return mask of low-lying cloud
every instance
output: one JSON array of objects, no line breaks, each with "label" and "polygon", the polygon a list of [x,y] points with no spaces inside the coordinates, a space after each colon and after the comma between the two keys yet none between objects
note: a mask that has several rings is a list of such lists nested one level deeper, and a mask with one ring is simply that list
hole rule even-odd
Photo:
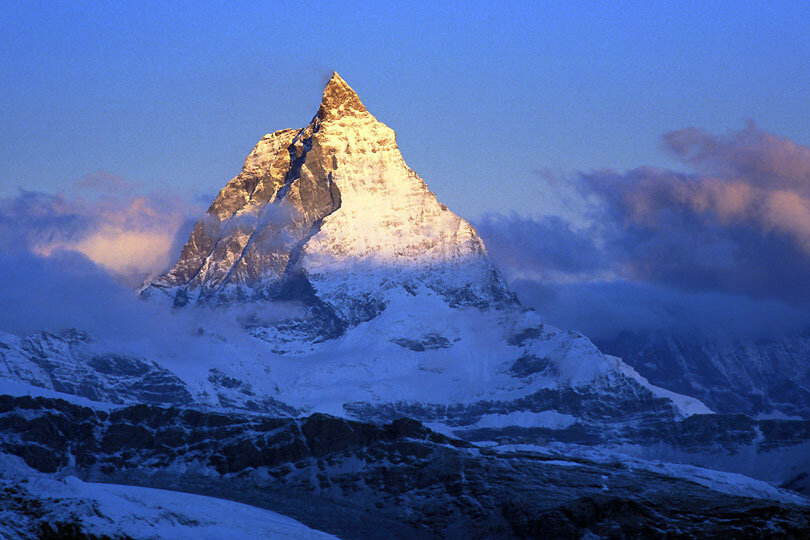
[{"label": "low-lying cloud", "polygon": [[[762,131],[751,122],[741,131],[720,135],[689,127],[663,135],[663,146],[684,164],[681,171],[644,166],[623,172],[607,170],[580,173],[548,183],[548,189],[566,189],[559,199],[568,200],[572,189],[578,193],[579,217],[572,222],[560,217],[484,216],[476,224],[495,262],[525,302],[536,307],[552,323],[604,339],[622,330],[652,329],[727,332],[759,336],[806,327],[810,317],[810,148]],[[26,191],[0,201],[0,301],[15,308],[0,318],[0,328],[21,332],[72,326],[92,326],[102,319],[114,326],[126,326],[136,311],[133,289],[149,276],[163,272],[175,260],[203,206],[177,197],[140,194],[127,180],[101,171],[78,180],[72,194],[57,195]]]},{"label": "low-lying cloud", "polygon": [[206,354],[207,341],[196,337],[202,331],[239,337],[238,321],[248,319],[271,320],[301,315],[301,307],[294,304],[238,306],[231,309],[171,310],[171,301],[142,301],[135,290],[147,276],[160,273],[174,262],[203,208],[177,197],[139,194],[133,189],[122,190],[122,181],[117,181],[114,190],[98,190],[94,183],[105,176],[96,175],[93,182],[69,196],[26,191],[0,201],[0,306],[0,331],[23,335],[39,331],[61,332],[73,328],[88,332],[92,338],[114,344],[116,351],[150,356],[169,355],[194,363],[195,355]]},{"label": "low-lying cloud", "polygon": [[477,230],[485,240],[491,257],[497,261],[508,279],[531,279],[544,282],[569,281],[608,272],[611,263],[597,243],[597,233],[592,229],[579,229],[556,215],[533,219],[514,214],[507,215],[487,214],[476,223]]},{"label": "low-lying cloud", "polygon": [[[755,124],[749,122],[743,130],[719,136],[693,127],[665,134],[662,145],[685,165],[686,172],[644,166],[624,172],[605,170],[576,174],[565,180],[590,204],[583,219],[587,227],[541,219],[487,216],[478,225],[494,259],[527,298],[545,313],[557,314],[559,324],[602,333],[625,327],[657,325],[666,328],[683,327],[683,318],[704,322],[697,326],[733,327],[744,333],[772,327],[769,320],[796,327],[807,323],[810,296],[810,148],[760,130]],[[523,269],[542,269],[532,277]],[[621,324],[603,324],[606,319],[621,320]],[[547,188],[556,189],[561,184],[559,178]]]},{"label": "low-lying cloud", "polygon": [[[134,190],[121,190],[122,180],[109,181],[108,175],[99,173],[84,178],[76,184],[83,189],[72,196],[23,191],[16,196],[0,200],[0,247],[8,253],[30,253],[47,258],[61,252],[80,253],[130,287],[136,287],[147,277],[164,271],[179,253],[179,244],[185,241],[190,222],[202,210],[177,198],[133,194]],[[98,191],[101,180],[108,180],[117,195],[105,190]],[[93,190],[88,198],[87,189],[92,186]]]}]

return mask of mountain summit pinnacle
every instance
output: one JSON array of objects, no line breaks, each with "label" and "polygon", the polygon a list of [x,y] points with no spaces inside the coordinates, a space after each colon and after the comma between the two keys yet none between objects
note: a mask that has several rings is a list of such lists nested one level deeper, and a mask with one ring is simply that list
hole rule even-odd
[{"label": "mountain summit pinnacle", "polygon": [[489,307],[516,302],[488,258],[482,241],[470,224],[447,209],[405,163],[397,147],[395,132],[371,116],[350,86],[335,72],[325,88],[320,109],[309,125],[299,130],[282,130],[264,136],[249,155],[241,172],[222,189],[204,217],[197,223],[175,266],[144,289],[145,297],[157,291],[169,296],[178,308],[190,302],[216,305],[281,299],[299,301],[309,309],[312,320],[330,321],[325,332],[331,336],[380,314],[394,298],[426,295],[453,307]]},{"label": "mountain summit pinnacle", "polygon": [[337,72],[333,72],[331,77],[324,90],[321,104],[318,113],[318,117],[323,121],[339,118],[346,115],[367,114],[367,110],[356,93],[340,76]]}]

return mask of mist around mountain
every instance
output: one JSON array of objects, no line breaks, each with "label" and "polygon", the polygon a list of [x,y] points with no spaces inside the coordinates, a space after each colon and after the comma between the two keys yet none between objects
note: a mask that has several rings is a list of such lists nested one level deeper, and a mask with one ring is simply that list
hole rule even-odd
[{"label": "mist around mountain", "polygon": [[[780,268],[781,282],[755,284],[762,265],[735,250],[742,245],[765,246],[772,233],[803,239],[801,224],[773,220],[767,209],[790,188],[799,193],[805,153],[751,127],[714,154],[709,135],[691,131],[667,136],[673,148],[714,178],[727,162],[743,164],[729,172],[727,183],[644,170],[578,179],[601,199],[601,227],[552,218],[489,217],[474,226],[445,207],[401,157],[394,132],[374,117],[347,83],[334,73],[310,124],[264,135],[248,155],[242,171],[224,186],[206,212],[189,222],[193,209],[152,196],[87,203],[24,192],[3,208],[0,300],[19,308],[0,315],[0,476],[11,538],[218,534],[233,527],[231,512],[246,516],[240,534],[316,537],[322,532],[348,538],[634,537],[670,535],[720,537],[796,537],[810,528],[810,428],[805,341],[782,286],[799,286],[797,268]],[[702,230],[682,229],[690,212],[707,230],[735,229],[705,249],[733,251],[743,271],[723,287],[708,288],[722,271],[713,256],[688,272],[676,248]],[[741,174],[759,174],[772,160],[743,159],[761,149],[786,160],[765,190],[746,189]],[[155,254],[128,268],[109,246],[125,247],[126,241],[151,245]],[[784,257],[800,248],[784,240],[772,249]],[[137,294],[121,285],[145,277]]]}]

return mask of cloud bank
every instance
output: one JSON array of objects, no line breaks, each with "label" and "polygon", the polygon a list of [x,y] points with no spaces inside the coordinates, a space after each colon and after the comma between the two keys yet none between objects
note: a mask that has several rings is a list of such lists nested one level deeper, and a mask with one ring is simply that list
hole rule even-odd
[{"label": "cloud bank", "polygon": [[[202,210],[175,197],[134,194],[132,189],[122,189],[124,180],[105,173],[97,173],[85,177],[76,184],[80,189],[71,196],[22,191],[17,196],[0,200],[0,247],[7,253],[25,253],[48,257],[61,252],[80,253],[128,286],[136,287],[147,277],[164,271],[176,256],[191,222]],[[116,191],[114,196],[108,188]]]},{"label": "cloud bank", "polygon": [[191,215],[200,210],[176,197],[138,194],[130,182],[109,173],[97,172],[78,180],[69,194],[51,194],[20,190],[16,196],[0,199],[0,302],[5,308],[0,314],[0,330],[24,335],[39,330],[59,331],[76,328],[100,334],[121,336],[134,327],[151,327],[155,316],[144,303],[137,300],[135,290],[146,277],[165,270],[185,240],[184,231]]},{"label": "cloud bank", "polygon": [[[810,184],[810,149],[761,130],[751,122],[742,130],[718,136],[692,127],[664,134],[663,147],[682,162],[687,172],[645,166],[623,172],[604,170],[577,174],[567,179],[566,189],[574,188],[583,201],[590,201],[583,218],[584,227],[557,219],[485,216],[477,225],[493,257],[525,299],[557,323],[595,334],[653,326],[684,329],[689,325],[751,334],[807,326],[810,306]],[[548,182],[548,189],[556,189],[561,181]]]},{"label": "cloud bank", "polygon": [[88,332],[92,338],[114,344],[115,351],[155,357],[169,355],[192,364],[199,355],[209,353],[205,339],[198,339],[200,331],[237,336],[244,334],[238,328],[240,320],[255,318],[270,320],[300,315],[300,307],[291,303],[268,306],[238,306],[230,310],[187,310],[176,312],[160,302],[146,302],[139,299],[135,290],[147,276],[162,272],[174,262],[203,208],[165,193],[159,196],[139,194],[130,183],[106,173],[85,176],[71,195],[57,195],[26,191],[0,201],[0,306],[0,331],[23,335],[39,331],[61,332],[73,328]]}]

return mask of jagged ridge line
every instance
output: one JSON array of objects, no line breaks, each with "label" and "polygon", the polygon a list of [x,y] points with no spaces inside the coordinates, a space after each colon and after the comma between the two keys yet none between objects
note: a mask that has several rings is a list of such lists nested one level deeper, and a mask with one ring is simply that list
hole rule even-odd
[{"label": "jagged ridge line", "polygon": [[[285,182],[277,191],[274,200],[269,204],[264,205],[259,212],[254,229],[236,261],[232,265],[216,290],[211,295],[215,295],[223,290],[227,285],[233,273],[244,258],[255,240],[255,236],[261,229],[262,221],[261,217],[269,212],[268,208],[273,208],[279,206],[291,188],[293,182],[300,178],[301,169],[306,161],[306,157],[311,149],[311,139],[319,130],[321,124],[313,119],[310,125],[300,129],[287,148],[290,159],[290,168],[285,176]],[[295,145],[309,126],[313,127],[312,135],[302,141],[303,150],[301,156],[295,157]],[[305,236],[304,242],[308,241],[312,234]],[[282,282],[286,274],[286,269],[282,276]],[[218,245],[222,237],[214,245]],[[209,257],[213,254],[213,249]]]},{"label": "jagged ridge line", "polygon": [[[179,287],[186,286],[199,276],[202,271],[210,261],[216,249],[223,239],[221,235],[215,240],[214,244],[203,259],[202,263],[198,266],[191,276]],[[272,169],[268,168],[255,184],[249,194],[248,203],[253,202],[256,189],[261,183],[267,179]],[[225,219],[220,220],[220,225],[235,217],[240,210],[244,208],[245,204],[230,213]],[[209,207],[202,219],[205,220],[213,208],[216,201],[216,199]],[[297,141],[299,136],[307,128],[301,128],[298,132],[292,143],[293,144]],[[220,291],[224,285],[224,283],[230,276],[230,271],[229,273],[215,293]],[[273,134],[285,131],[293,131],[289,128],[276,131]],[[237,264],[244,257],[244,249],[242,255],[238,258]],[[149,287],[147,285],[142,289],[144,290]],[[278,198],[278,190],[275,197]]]}]

